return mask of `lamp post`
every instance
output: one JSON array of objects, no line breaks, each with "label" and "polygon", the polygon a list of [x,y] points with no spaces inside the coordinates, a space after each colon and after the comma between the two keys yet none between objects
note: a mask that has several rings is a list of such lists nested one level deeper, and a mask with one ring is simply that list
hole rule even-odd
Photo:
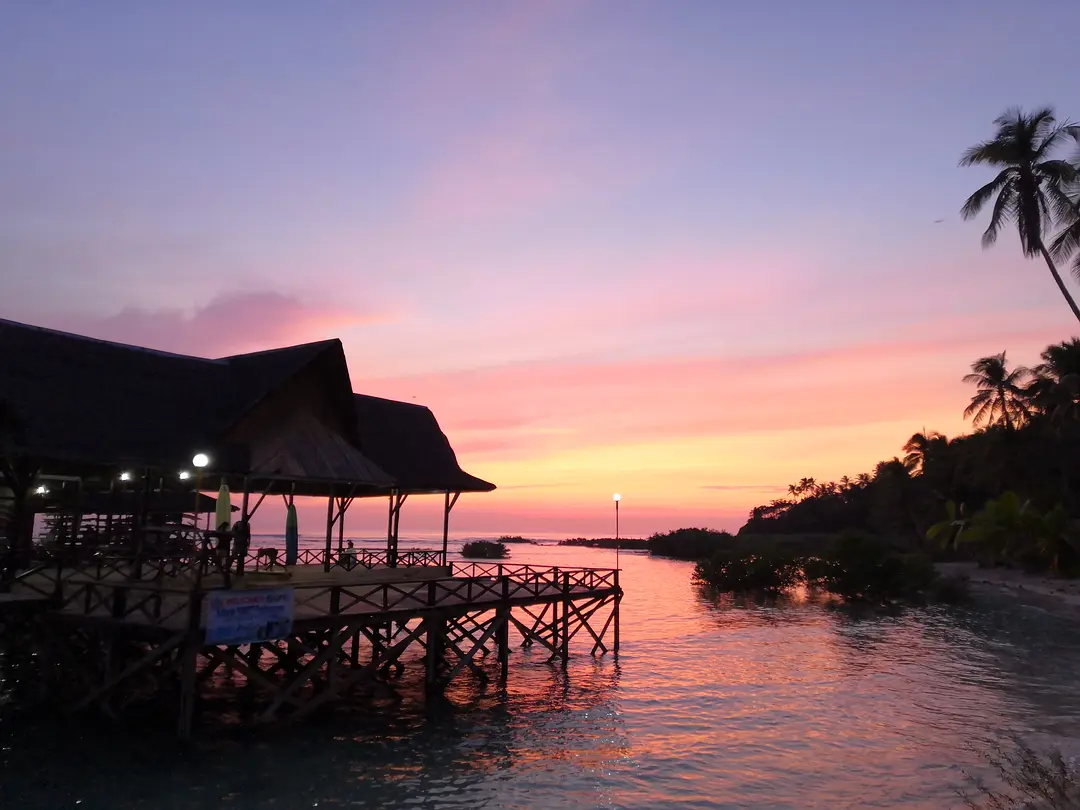
[{"label": "lamp post", "polygon": [[195,497],[195,503],[193,516],[195,528],[198,529],[199,520],[198,516],[199,512],[200,496],[203,469],[209,464],[209,456],[205,453],[199,452],[194,455],[192,459],[192,465],[196,470]]}]

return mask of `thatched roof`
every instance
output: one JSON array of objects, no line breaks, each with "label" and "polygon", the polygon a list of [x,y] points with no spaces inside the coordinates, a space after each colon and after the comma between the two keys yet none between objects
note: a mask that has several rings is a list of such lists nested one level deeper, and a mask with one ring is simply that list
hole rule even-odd
[{"label": "thatched roof", "polygon": [[[17,452],[51,463],[185,467],[197,450],[212,453],[215,471],[341,481],[388,489],[393,480],[358,451],[349,377],[341,342],[333,340],[220,359],[204,359],[151,350],[0,320],[0,399],[4,400],[4,424],[0,424],[0,444]],[[251,448],[229,440],[230,431],[267,398],[303,370],[309,370],[338,414],[336,433],[323,425],[322,441],[316,448],[293,447],[278,467],[266,461],[256,470],[252,467]],[[310,425],[293,434],[301,442],[312,433]]]},{"label": "thatched roof", "polygon": [[215,489],[221,476],[246,475],[256,488],[273,485],[300,494],[372,494],[395,487],[404,492],[485,492],[496,486],[464,472],[432,412],[424,406],[354,394],[341,341],[332,340],[216,359],[197,358],[126,345],[0,320],[0,454],[14,453],[33,458],[55,473],[69,470],[76,474],[124,466],[181,469],[189,465],[194,452],[207,452],[214,459],[202,482]]},{"label": "thatched roof", "polygon": [[403,492],[488,492],[496,489],[495,485],[467,473],[461,469],[453,449],[431,410],[424,406],[365,395],[355,394],[355,401],[361,445],[368,456],[394,477]]}]

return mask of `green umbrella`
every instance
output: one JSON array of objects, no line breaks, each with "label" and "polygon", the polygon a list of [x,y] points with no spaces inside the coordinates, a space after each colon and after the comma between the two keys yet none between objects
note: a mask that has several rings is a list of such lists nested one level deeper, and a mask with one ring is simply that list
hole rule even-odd
[{"label": "green umbrella", "polygon": [[215,530],[222,530],[223,527],[227,530],[231,522],[231,505],[229,489],[226,483],[222,480],[217,497],[215,516]]}]

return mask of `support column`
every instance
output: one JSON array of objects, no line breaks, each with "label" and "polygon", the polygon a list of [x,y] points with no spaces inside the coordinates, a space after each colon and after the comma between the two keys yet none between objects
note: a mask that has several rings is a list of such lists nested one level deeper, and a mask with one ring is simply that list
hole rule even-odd
[{"label": "support column", "polygon": [[338,519],[338,539],[337,548],[339,555],[343,552],[344,539],[344,522],[345,512],[347,508],[345,496],[338,499],[339,518]]},{"label": "support column", "polygon": [[389,497],[388,525],[387,534],[387,544],[386,548],[387,554],[387,565],[391,567],[396,567],[396,549],[394,546],[394,520],[395,510],[396,490],[392,490]]},{"label": "support column", "polygon": [[241,533],[236,531],[236,523],[232,523],[234,532],[234,546],[236,546],[237,560],[237,575],[243,577],[245,568],[245,559],[249,551],[251,535],[248,512],[249,502],[249,478],[245,476],[242,482],[242,493],[241,516],[240,520],[243,524]]},{"label": "support column", "polygon": [[401,508],[407,496],[399,493],[395,498],[395,505],[393,525],[393,551],[391,557],[391,567],[397,567],[398,560],[399,529]]},{"label": "support column", "polygon": [[327,518],[326,527],[325,545],[324,568],[324,572],[329,572],[331,567],[331,559],[334,517],[334,496],[332,493],[328,498]]},{"label": "support column", "polygon": [[448,565],[448,544],[449,522],[450,513],[460,496],[460,492],[454,493],[451,499],[451,494],[448,490],[445,494],[444,509],[442,547],[442,556],[441,563],[444,567]]},{"label": "support column", "polygon": [[189,599],[186,635],[179,652],[180,692],[177,734],[182,741],[190,739],[192,731],[196,696],[197,658],[202,642],[201,616],[203,593],[195,589]]},{"label": "support column", "polygon": [[567,664],[569,655],[569,627],[570,597],[569,572],[563,572],[562,595],[562,618],[561,647],[561,655],[564,667]]},{"label": "support column", "polygon": [[389,567],[397,567],[398,559],[398,538],[401,508],[407,498],[407,494],[401,494],[399,490],[391,490],[389,505],[387,541],[387,561]]},{"label": "support column", "polygon": [[510,614],[511,608],[509,602],[509,577],[504,574],[501,578],[501,587],[502,603],[497,609],[496,613],[499,624],[496,633],[496,641],[498,652],[498,658],[500,666],[500,678],[503,682],[507,681],[509,662],[509,644]]},{"label": "support column", "polygon": [[619,585],[619,571],[616,570],[614,576],[616,594],[613,609],[614,613],[613,624],[613,651],[617,658],[620,644],[620,605],[623,593]]},{"label": "support column", "polygon": [[425,626],[426,640],[425,675],[425,683],[428,690],[433,691],[437,690],[439,685],[439,664],[443,657],[443,634],[445,630],[445,620],[440,617],[428,616],[422,620]]}]

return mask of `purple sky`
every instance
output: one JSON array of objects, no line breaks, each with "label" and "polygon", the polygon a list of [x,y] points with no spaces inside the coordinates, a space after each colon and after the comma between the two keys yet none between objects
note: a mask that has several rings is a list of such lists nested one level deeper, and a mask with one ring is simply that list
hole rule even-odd
[{"label": "purple sky", "polygon": [[[466,508],[466,525],[524,531],[540,519],[569,532],[604,525],[611,490],[625,491],[629,527],[647,531],[683,522],[737,526],[749,505],[798,476],[860,473],[922,426],[960,430],[965,363],[1005,347],[1020,362],[1075,329],[1044,267],[1024,260],[1012,235],[987,254],[979,250],[980,225],[959,222],[958,207],[987,175],[955,167],[963,148],[992,134],[991,122],[1006,106],[1054,104],[1062,115],[1080,116],[1076,60],[1080,5],[1073,2],[670,2],[396,3],[310,2],[60,3],[0,4],[0,316],[176,351],[212,355],[333,336],[344,338],[357,389],[430,404],[470,469],[503,485],[501,491]],[[829,443],[813,443],[822,427],[808,396],[837,423]]]}]

